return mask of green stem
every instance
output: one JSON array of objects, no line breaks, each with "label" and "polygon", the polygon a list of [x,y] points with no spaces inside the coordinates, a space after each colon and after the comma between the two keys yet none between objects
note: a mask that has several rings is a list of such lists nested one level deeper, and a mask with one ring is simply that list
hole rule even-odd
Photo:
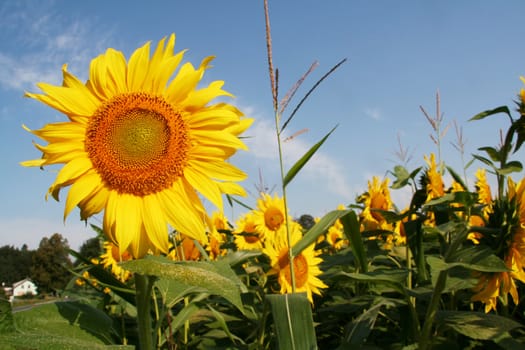
[{"label": "green stem", "polygon": [[[428,306],[419,342],[418,350],[424,350],[428,349],[431,343],[430,339],[430,335],[441,298],[441,295],[446,286],[446,282],[448,274],[448,270],[442,270],[439,274],[434,288],[429,306]],[[466,230],[457,236],[450,245],[444,258],[445,262],[448,262],[453,253],[459,248],[469,231]]]},{"label": "green stem", "polygon": [[151,299],[154,277],[135,273],[136,304],[139,341],[139,350],[154,350],[153,333],[151,311]]}]

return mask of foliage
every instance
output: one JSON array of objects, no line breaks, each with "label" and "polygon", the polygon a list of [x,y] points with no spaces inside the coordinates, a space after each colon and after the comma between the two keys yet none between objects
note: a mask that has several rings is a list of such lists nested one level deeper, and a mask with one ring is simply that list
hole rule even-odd
[{"label": "foliage", "polygon": [[31,269],[31,278],[37,285],[40,293],[55,293],[64,289],[71,278],[69,270],[73,266],[69,256],[69,246],[66,239],[56,232],[50,237],[45,237],[41,240],[38,248],[33,255]]},{"label": "foliage", "polygon": [[[316,82],[283,123],[281,117],[300,86],[316,65],[312,66],[282,100],[278,99],[278,71],[273,67],[268,7],[265,0],[267,48],[281,175],[281,197],[261,192],[254,208],[228,196],[230,204],[237,203],[247,210],[235,223],[228,222],[222,212],[206,216],[206,240],[195,240],[203,232],[192,232],[190,237],[176,230],[169,234],[170,245],[168,254],[150,254],[137,259],[105,238],[111,236],[93,225],[103,242],[103,252],[95,259],[86,244],[80,253],[67,250],[67,242],[59,235],[43,239],[33,258],[35,279],[43,289],[57,290],[58,270],[70,267],[74,276],[66,287],[75,301],[45,305],[15,315],[16,329],[12,330],[9,308],[3,308],[2,326],[10,329],[0,340],[13,347],[35,345],[47,348],[67,346],[81,348],[89,341],[92,349],[117,344],[136,346],[140,349],[421,349],[522,349],[525,341],[525,179],[514,181],[511,176],[522,171],[521,161],[512,159],[525,141],[525,89],[519,95],[517,120],[506,105],[477,114],[472,121],[503,114],[511,121],[499,146],[481,146],[459,173],[442,160],[441,145],[446,132],[437,94],[435,117],[420,107],[436,134],[430,137],[437,147],[437,160],[434,153],[424,157],[425,163],[413,169],[398,164],[382,179],[373,176],[366,190],[347,206],[340,205],[319,219],[304,214],[295,221],[290,219],[285,190],[336,128],[328,132],[285,172],[282,159],[282,133],[309,95],[346,60],[340,61]],[[390,191],[405,190],[411,197],[405,208],[393,202]],[[467,168],[474,163],[479,164],[474,187],[468,187]],[[68,258],[68,251],[78,260],[73,269]],[[487,173],[496,179],[495,191],[489,183]],[[463,153],[463,142],[458,140],[458,150]],[[47,265],[47,271],[36,270]]]},{"label": "foliage", "polygon": [[14,283],[30,276],[30,269],[32,262],[32,258],[34,251],[28,249],[27,245],[23,245],[21,248],[17,248],[8,245],[0,247],[0,282],[4,282],[7,285],[11,285]]}]

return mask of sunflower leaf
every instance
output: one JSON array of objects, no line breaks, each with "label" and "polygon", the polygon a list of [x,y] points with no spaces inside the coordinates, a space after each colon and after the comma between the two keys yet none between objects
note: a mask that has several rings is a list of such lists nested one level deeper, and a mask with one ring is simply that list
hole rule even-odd
[{"label": "sunflower leaf", "polygon": [[491,115],[502,113],[506,114],[512,119],[509,108],[506,106],[501,106],[491,110],[487,110],[480,113],[479,113],[470,119],[468,120],[470,121],[483,119]]},{"label": "sunflower leaf", "polygon": [[240,310],[243,311],[243,305],[241,299],[241,282],[227,263],[219,261],[192,261],[176,262],[160,256],[149,256],[142,259],[126,261],[121,265],[127,270],[144,275],[155,276],[161,279],[167,279],[178,283],[183,288],[196,287],[195,291],[207,293],[220,296],[226,299]]},{"label": "sunflower leaf", "polygon": [[357,267],[359,268],[361,272],[366,272],[368,269],[368,264],[365,250],[360,231],[359,224],[357,217],[354,211],[351,211],[341,218],[341,221],[343,225],[345,234],[350,241],[353,253],[356,258],[358,265]]},{"label": "sunflower leaf", "polygon": [[485,340],[494,339],[503,334],[511,330],[518,328],[523,327],[521,324],[509,318],[496,315],[470,311],[444,311],[437,311],[436,318],[437,324],[449,327],[459,333],[474,339],[478,339]]},{"label": "sunflower leaf", "polygon": [[283,187],[286,187],[310,159],[321,146],[337,127],[337,124],[331,131],[326,134],[323,138],[308,150],[290,169],[285,176],[283,180]]}]

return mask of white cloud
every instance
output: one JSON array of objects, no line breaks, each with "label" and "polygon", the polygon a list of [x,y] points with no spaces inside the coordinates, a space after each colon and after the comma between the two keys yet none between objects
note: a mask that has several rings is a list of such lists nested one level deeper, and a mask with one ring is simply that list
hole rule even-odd
[{"label": "white cloud", "polygon": [[[101,28],[85,19],[75,21],[67,18],[44,6],[35,6],[33,2],[22,3],[15,5],[4,4],[0,9],[3,20],[0,24],[0,41],[5,35],[16,36],[9,41],[20,43],[16,47],[0,49],[0,86],[6,89],[23,90],[34,90],[35,83],[42,81],[53,84],[59,84],[61,80],[61,66],[67,63],[70,71],[76,70],[85,72],[92,57],[105,49],[113,30],[106,28]],[[83,80],[87,77],[79,77]]]},{"label": "white cloud", "polygon": [[376,107],[372,107],[374,108],[366,108],[364,111],[365,115],[369,117],[374,120],[381,120],[382,118],[382,113],[380,109]]},{"label": "white cloud", "polygon": [[[321,147],[300,172],[300,175],[325,186],[327,190],[334,194],[346,197],[351,197],[354,193],[351,189],[345,177],[345,170],[341,163],[323,152]],[[270,162],[278,162],[278,154],[277,141],[273,124],[266,119],[260,118],[254,124],[246,133],[250,138],[246,140],[249,150],[250,155],[260,160]],[[287,170],[308,151],[313,145],[305,142],[299,136],[282,143],[283,153],[283,158]],[[284,134],[281,139],[286,139],[291,134]]]}]

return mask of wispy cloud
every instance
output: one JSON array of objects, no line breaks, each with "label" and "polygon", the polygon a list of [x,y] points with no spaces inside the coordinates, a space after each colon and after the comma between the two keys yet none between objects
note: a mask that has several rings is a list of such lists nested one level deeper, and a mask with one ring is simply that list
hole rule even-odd
[{"label": "wispy cloud", "polygon": [[[326,154],[321,149],[315,154],[301,171],[301,175],[316,183],[323,184],[329,192],[343,196],[349,197],[353,195],[353,191],[347,182],[344,168],[340,162]],[[275,131],[273,123],[267,119],[261,118],[257,118],[257,120],[247,133],[250,137],[246,142],[250,150],[250,155],[261,161],[272,162],[276,165],[278,160],[278,152]],[[289,141],[283,143],[283,156],[285,165],[287,170],[291,166],[310,149],[313,145],[302,140],[300,136]],[[283,139],[291,135],[283,135]]]},{"label": "wispy cloud", "polygon": [[77,69],[85,72],[90,59],[96,54],[104,50],[112,33],[111,28],[102,28],[85,19],[72,20],[60,15],[56,10],[45,4],[22,2],[4,2],[0,7],[0,15],[3,19],[0,23],[0,40],[6,36],[11,36],[9,42],[17,42],[16,48],[3,46],[0,50],[0,86],[5,89],[24,90],[33,89],[36,82],[45,81],[49,83],[58,84],[61,80],[60,67],[67,62],[70,70]]},{"label": "wispy cloud", "polygon": [[365,115],[374,120],[381,120],[382,118],[382,113],[380,109],[376,107],[372,107],[370,108],[366,108],[364,111]]}]

